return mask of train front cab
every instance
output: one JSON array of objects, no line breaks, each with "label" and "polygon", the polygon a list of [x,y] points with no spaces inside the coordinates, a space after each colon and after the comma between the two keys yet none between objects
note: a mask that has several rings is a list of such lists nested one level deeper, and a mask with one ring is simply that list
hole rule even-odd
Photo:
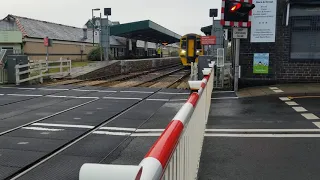
[{"label": "train front cab", "polygon": [[197,35],[186,35],[182,37],[180,43],[180,57],[181,61],[184,66],[189,67],[191,66],[191,62],[193,61],[197,63],[198,61],[198,57],[199,55],[203,55],[203,47],[201,44],[201,36]]}]

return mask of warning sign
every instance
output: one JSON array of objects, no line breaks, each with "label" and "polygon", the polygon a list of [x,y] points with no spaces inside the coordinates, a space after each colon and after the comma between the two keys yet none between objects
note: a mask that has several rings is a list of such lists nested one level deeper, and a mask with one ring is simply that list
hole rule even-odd
[{"label": "warning sign", "polygon": [[216,44],[216,36],[202,36],[201,39],[201,44],[204,45],[212,45]]},{"label": "warning sign", "polygon": [[246,39],[248,35],[248,29],[246,28],[233,28],[233,38],[242,39]]}]

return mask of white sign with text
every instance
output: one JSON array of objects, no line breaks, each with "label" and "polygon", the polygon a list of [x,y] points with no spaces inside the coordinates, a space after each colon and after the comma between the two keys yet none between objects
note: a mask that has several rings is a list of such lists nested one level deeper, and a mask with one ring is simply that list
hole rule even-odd
[{"label": "white sign with text", "polygon": [[276,30],[276,26],[277,0],[253,0],[253,4],[255,4],[255,8],[252,10],[251,25],[251,42],[256,42],[260,43],[265,42],[275,42]]},{"label": "white sign with text", "polygon": [[246,39],[248,35],[248,29],[246,28],[240,28],[234,27],[233,30],[233,38],[242,39]]}]

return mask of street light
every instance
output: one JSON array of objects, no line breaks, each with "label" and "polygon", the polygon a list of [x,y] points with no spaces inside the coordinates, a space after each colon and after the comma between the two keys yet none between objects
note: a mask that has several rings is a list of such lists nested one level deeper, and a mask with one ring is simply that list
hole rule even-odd
[{"label": "street light", "polygon": [[94,17],[94,11],[100,11],[100,8],[94,8],[96,9],[92,9],[92,18],[93,32],[93,47],[94,45],[94,36],[95,30]]}]

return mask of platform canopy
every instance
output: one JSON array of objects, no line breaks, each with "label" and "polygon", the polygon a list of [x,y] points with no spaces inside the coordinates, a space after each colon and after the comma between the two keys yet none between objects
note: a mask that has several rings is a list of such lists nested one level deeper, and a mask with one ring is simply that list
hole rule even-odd
[{"label": "platform canopy", "polygon": [[123,24],[115,25],[110,27],[110,35],[123,37],[133,39],[151,42],[156,43],[166,43],[170,44],[172,43],[179,42],[181,37],[180,35],[173,32],[149,20],[143,20],[145,21],[141,21]]}]

